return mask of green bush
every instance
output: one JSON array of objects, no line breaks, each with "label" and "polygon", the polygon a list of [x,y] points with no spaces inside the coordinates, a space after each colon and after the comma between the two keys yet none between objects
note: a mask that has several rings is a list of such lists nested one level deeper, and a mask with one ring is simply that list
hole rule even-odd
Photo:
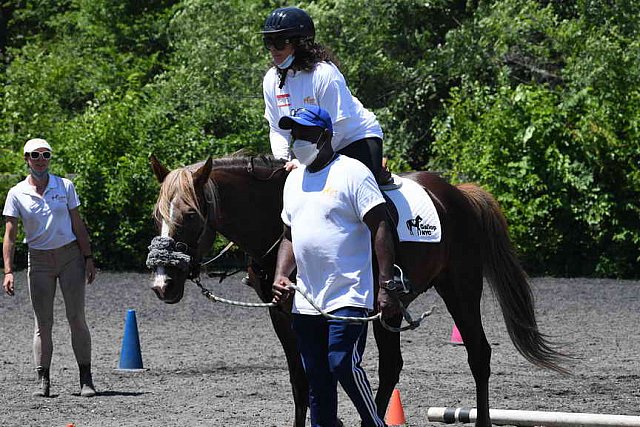
[{"label": "green bush", "polygon": [[[318,40],[335,50],[352,92],[380,118],[385,134],[385,152],[394,171],[429,168],[442,171],[455,181],[474,180],[493,192],[505,208],[514,241],[531,273],[640,277],[640,136],[640,3],[628,0],[521,1],[320,0],[300,3],[315,19]],[[147,162],[152,152],[170,169],[246,149],[259,153],[269,152],[267,124],[263,117],[262,78],[270,63],[258,32],[270,10],[282,5],[281,1],[199,0],[80,0],[21,2],[5,1],[0,32],[0,190],[3,194],[26,173],[20,150],[27,138],[44,137],[54,145],[53,173],[73,176],[83,204],[80,210],[89,227],[99,263],[104,268],[143,269],[148,242],[156,232],[151,216],[158,189]],[[18,246],[18,259],[24,254],[24,246]]]},{"label": "green bush", "polygon": [[[639,180],[640,148],[638,129],[640,74],[640,47],[637,37],[628,37],[629,26],[595,26],[591,14],[581,19],[554,24],[551,8],[541,9],[531,2],[518,8],[494,8],[473,24],[505,34],[499,23],[512,22],[509,32],[522,34],[522,26],[538,34],[539,43],[549,48],[529,46],[527,68],[538,72],[514,80],[514,65],[508,61],[496,62],[495,79],[474,80],[464,75],[460,87],[452,91],[445,109],[434,124],[436,134],[434,167],[446,169],[455,180],[477,181],[495,194],[502,204],[510,221],[512,234],[526,263],[533,272],[563,275],[591,275],[637,277],[640,273],[640,222],[640,184]],[[475,32],[465,29],[465,34],[455,34],[470,43],[483,41],[468,35]],[[550,70],[562,65],[549,81],[550,72],[541,73],[540,63]],[[555,62],[541,59],[555,57]]]}]

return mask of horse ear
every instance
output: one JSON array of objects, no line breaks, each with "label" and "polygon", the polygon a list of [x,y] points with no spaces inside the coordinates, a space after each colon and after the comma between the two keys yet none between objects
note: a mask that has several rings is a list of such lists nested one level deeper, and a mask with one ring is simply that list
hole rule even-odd
[{"label": "horse ear", "polygon": [[167,168],[163,166],[155,156],[154,154],[151,154],[150,159],[150,164],[153,171],[158,181],[158,182],[162,183],[166,177],[170,172]]},{"label": "horse ear", "polygon": [[210,175],[212,170],[212,159],[210,156],[205,163],[197,170],[193,174],[194,187],[198,188],[204,186]]}]

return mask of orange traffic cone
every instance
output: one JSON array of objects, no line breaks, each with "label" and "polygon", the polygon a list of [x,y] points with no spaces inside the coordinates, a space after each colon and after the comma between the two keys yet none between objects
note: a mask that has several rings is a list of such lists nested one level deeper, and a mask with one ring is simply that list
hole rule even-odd
[{"label": "orange traffic cone", "polygon": [[464,343],[459,331],[457,327],[454,322],[454,324],[450,338],[450,344],[457,345],[463,345]]},{"label": "orange traffic cone", "polygon": [[400,397],[400,393],[398,389],[394,389],[387,410],[385,418],[385,422],[389,427],[398,426],[404,426],[406,423],[406,421]]}]

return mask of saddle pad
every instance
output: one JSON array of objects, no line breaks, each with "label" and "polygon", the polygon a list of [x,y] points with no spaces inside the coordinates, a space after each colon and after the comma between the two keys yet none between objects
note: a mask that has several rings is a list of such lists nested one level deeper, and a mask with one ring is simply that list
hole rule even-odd
[{"label": "saddle pad", "polygon": [[421,185],[412,180],[394,175],[394,182],[401,181],[402,185],[398,188],[393,190],[385,191],[385,193],[393,202],[398,212],[398,222],[397,229],[399,241],[424,242],[436,243],[441,241],[441,230],[440,221],[435,207],[431,198]]}]

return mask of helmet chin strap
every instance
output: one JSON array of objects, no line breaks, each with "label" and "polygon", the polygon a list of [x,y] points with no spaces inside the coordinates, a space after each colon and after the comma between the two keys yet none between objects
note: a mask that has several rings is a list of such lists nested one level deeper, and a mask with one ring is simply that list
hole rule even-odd
[{"label": "helmet chin strap", "polygon": [[279,75],[280,79],[278,87],[280,89],[282,89],[285,83],[288,72],[290,68],[284,69],[277,68],[277,71]]}]

